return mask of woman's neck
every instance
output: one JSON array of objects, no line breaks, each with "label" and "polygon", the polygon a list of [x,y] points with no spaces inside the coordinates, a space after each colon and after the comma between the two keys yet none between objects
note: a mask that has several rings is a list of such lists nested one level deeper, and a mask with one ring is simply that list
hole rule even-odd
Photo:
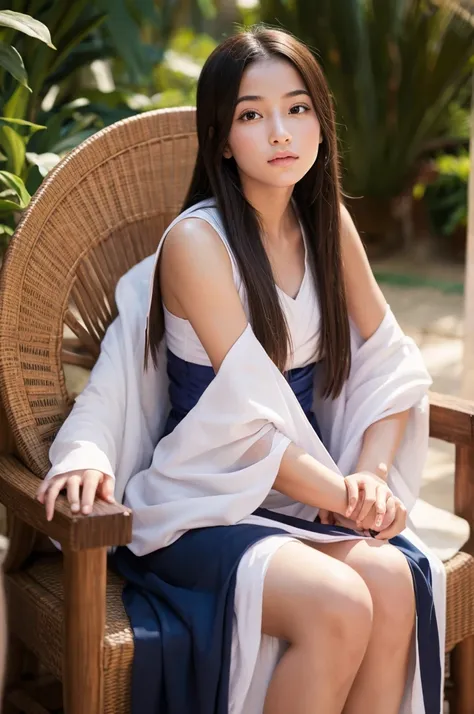
[{"label": "woman's neck", "polygon": [[262,228],[266,241],[276,245],[285,240],[294,232],[295,225],[297,222],[291,201],[291,197],[293,192],[293,187],[284,188],[264,186],[260,185],[244,185],[244,191],[246,198],[259,215]]}]

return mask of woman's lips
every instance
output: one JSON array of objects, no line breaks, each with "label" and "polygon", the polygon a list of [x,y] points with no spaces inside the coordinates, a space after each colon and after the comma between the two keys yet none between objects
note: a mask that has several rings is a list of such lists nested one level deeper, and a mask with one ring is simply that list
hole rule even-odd
[{"label": "woman's lips", "polygon": [[291,165],[293,163],[299,159],[296,157],[277,157],[274,159],[269,161],[268,163],[274,166],[278,166],[282,167]]}]

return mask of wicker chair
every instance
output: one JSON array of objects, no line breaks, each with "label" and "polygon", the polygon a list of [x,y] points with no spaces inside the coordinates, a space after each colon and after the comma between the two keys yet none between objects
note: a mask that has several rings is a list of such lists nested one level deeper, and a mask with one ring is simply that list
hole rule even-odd
[{"label": "wicker chair", "polygon": [[[3,265],[0,284],[0,394],[14,441],[13,452],[0,457],[0,500],[9,509],[10,547],[5,566],[10,628],[9,670],[4,711],[42,714],[63,708],[69,714],[126,714],[130,709],[129,692],[133,642],[121,599],[121,581],[107,569],[107,546],[125,544],[131,540],[131,520],[118,505],[96,504],[91,517],[72,516],[62,497],[52,523],[46,522],[43,507],[33,499],[40,479],[48,469],[48,447],[73,403],[66,387],[63,362],[93,366],[104,332],[115,315],[114,288],[120,276],[154,250],[165,227],[177,213],[190,177],[196,149],[194,113],[192,109],[152,112],[128,119],[100,132],[77,148],[53,171],[41,187],[21,222]],[[453,652],[451,671],[454,682],[451,714],[474,714],[474,557],[462,552],[448,562],[448,623],[446,652]],[[456,511],[473,522],[474,405],[433,395],[431,418],[432,436],[456,443]],[[47,553],[39,545],[39,533],[62,542],[63,554]],[[65,327],[75,336],[65,339]]]}]

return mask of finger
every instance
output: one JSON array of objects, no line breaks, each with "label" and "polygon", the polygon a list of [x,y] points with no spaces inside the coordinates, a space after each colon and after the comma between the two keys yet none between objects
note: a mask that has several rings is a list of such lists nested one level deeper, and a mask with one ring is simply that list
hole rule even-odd
[{"label": "finger", "polygon": [[45,499],[45,495],[50,488],[52,484],[56,482],[59,478],[63,478],[64,476],[62,473],[60,476],[56,476],[50,479],[44,479],[38,488],[36,494],[37,499],[40,503],[44,503]]},{"label": "finger", "polygon": [[376,495],[375,512],[376,512],[375,519],[373,526],[375,528],[380,528],[382,525],[386,511],[386,505],[388,498],[387,490],[383,487],[377,487],[376,491]]},{"label": "finger", "polygon": [[373,528],[376,517],[375,505],[374,505],[368,515],[364,520],[360,522],[360,528],[367,531],[370,529],[375,529]]},{"label": "finger", "polygon": [[92,507],[94,502],[98,485],[102,477],[102,473],[94,470],[88,470],[84,472],[82,493],[81,506],[82,514],[88,514],[92,511]]},{"label": "finger", "polygon": [[358,502],[359,498],[359,487],[357,481],[351,476],[349,476],[344,479],[346,485],[347,497],[347,508],[345,513],[346,517],[351,516]]},{"label": "finger", "polygon": [[51,521],[53,517],[54,513],[55,504],[58,496],[60,492],[65,486],[67,481],[67,477],[62,477],[58,479],[51,480],[49,487],[45,495],[44,502],[45,507],[46,511],[46,517],[47,521]]},{"label": "finger", "polygon": [[392,495],[387,499],[386,506],[386,513],[383,520],[380,530],[384,530],[392,524],[395,519],[396,515],[396,504],[395,499]]},{"label": "finger", "polygon": [[319,512],[319,516],[321,524],[328,524],[329,522],[329,513],[330,512],[325,509],[320,509]]},{"label": "finger", "polygon": [[97,491],[97,495],[103,500],[113,503],[115,502],[114,494],[115,480],[111,477],[107,475],[103,475],[102,481],[99,484]]},{"label": "finger", "polygon": [[74,475],[82,476],[82,471],[71,471],[69,472],[61,473],[51,478],[43,480],[38,489],[36,495],[37,500],[44,504],[44,498],[46,493],[50,487],[50,485],[60,479]]},{"label": "finger", "polygon": [[365,483],[364,486],[365,495],[364,500],[357,519],[357,524],[360,525],[365,519],[375,504],[376,500],[376,488],[375,484],[369,484]]},{"label": "finger", "polygon": [[359,487],[358,496],[358,501],[351,515],[351,520],[358,522],[360,518],[360,514],[364,503],[365,497],[365,490],[360,488]]},{"label": "finger", "polygon": [[72,512],[78,512],[80,509],[80,487],[82,482],[82,478],[78,475],[68,476],[67,487],[67,494],[68,500],[70,504]]},{"label": "finger", "polygon": [[397,509],[395,518],[393,522],[390,526],[379,533],[375,538],[382,540],[388,540],[394,537],[403,531],[406,527],[406,521],[407,513],[405,508],[402,503],[397,504]]}]

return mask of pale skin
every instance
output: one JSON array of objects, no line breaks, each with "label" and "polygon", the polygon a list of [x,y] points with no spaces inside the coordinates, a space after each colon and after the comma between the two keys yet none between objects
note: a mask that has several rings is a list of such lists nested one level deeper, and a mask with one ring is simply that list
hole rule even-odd
[{"label": "pale skin", "polygon": [[[406,426],[408,413],[401,413],[373,425],[367,430],[356,472],[342,479],[293,444],[289,444],[273,487],[298,500],[321,508],[321,519],[381,531],[377,538],[314,546],[295,541],[282,546],[272,559],[264,583],[262,632],[287,640],[289,647],[277,666],[268,690],[263,714],[385,714],[398,714],[406,677],[414,624],[415,610],[412,578],[405,557],[386,541],[406,527],[406,510],[384,482]],[[284,61],[272,59],[255,63],[245,71],[238,97],[254,97],[238,103],[224,156],[236,159],[245,196],[261,215],[263,238],[277,285],[290,296],[297,294],[304,275],[304,249],[300,230],[290,202],[293,187],[317,159],[321,136],[317,113],[296,70]],[[231,264],[222,240],[207,223],[198,219],[184,219],[171,230],[164,244],[160,264],[161,290],[166,309],[191,323],[216,370],[247,325],[247,318],[234,283]],[[348,309],[363,338],[368,339],[380,325],[387,306],[370,269],[359,235],[347,211],[341,206],[342,230],[341,241]],[[41,487],[37,496],[45,505],[48,519],[52,519],[58,492],[65,488],[73,512],[90,513],[95,497],[113,501],[113,478],[92,470],[59,475]],[[268,164],[278,151],[291,150],[298,158],[288,166]]]}]

